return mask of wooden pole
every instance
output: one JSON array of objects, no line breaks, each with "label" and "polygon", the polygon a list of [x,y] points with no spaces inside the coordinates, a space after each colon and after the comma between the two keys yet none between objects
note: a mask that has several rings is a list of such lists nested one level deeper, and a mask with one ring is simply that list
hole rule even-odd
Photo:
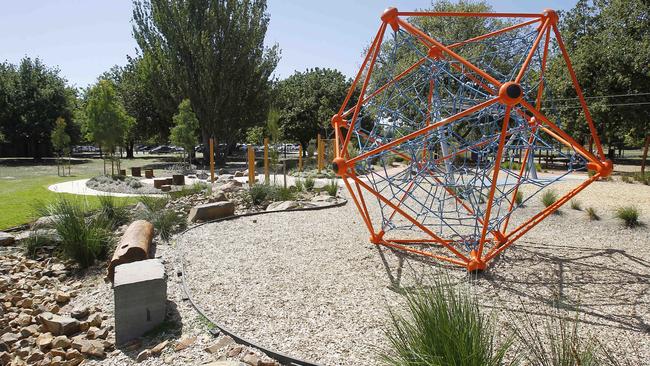
[{"label": "wooden pole", "polygon": [[210,162],[210,171],[211,183],[214,183],[214,138],[210,138],[209,141]]},{"label": "wooden pole", "polygon": [[270,183],[269,174],[269,168],[268,145],[269,139],[265,137],[264,142],[264,170],[265,184],[269,184]]},{"label": "wooden pole", "polygon": [[302,161],[303,149],[301,143],[299,146],[298,169],[300,173],[301,171],[302,173]]},{"label": "wooden pole", "polygon": [[[642,175],[645,175],[646,160],[647,160],[649,146],[650,144],[650,135],[648,135],[645,140],[644,145],[641,162],[641,171]],[[641,178],[645,179],[645,176]]]},{"label": "wooden pole", "polygon": [[255,153],[252,145],[248,145],[248,179],[249,187],[252,187],[255,183]]},{"label": "wooden pole", "polygon": [[321,173],[321,162],[322,158],[321,147],[321,136],[322,135],[318,134],[317,139],[317,165],[318,173]]}]

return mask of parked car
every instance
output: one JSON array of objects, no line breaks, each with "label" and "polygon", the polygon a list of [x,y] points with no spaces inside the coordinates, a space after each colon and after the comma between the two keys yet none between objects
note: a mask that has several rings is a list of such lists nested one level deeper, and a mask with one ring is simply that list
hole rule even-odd
[{"label": "parked car", "polygon": [[150,150],[149,151],[150,154],[159,154],[170,153],[174,151],[175,150],[171,147],[166,145],[161,145],[159,146],[154,148]]}]

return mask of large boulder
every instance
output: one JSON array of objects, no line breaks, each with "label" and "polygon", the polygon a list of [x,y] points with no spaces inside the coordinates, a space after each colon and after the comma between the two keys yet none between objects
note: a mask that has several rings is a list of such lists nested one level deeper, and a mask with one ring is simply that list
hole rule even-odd
[{"label": "large boulder", "polygon": [[15,237],[12,235],[8,233],[0,231],[0,246],[9,246],[13,245],[15,241]]},{"label": "large boulder", "polygon": [[211,196],[209,199],[210,202],[221,202],[226,201],[228,200],[226,196],[223,191],[217,190],[213,192],[212,192]]},{"label": "large boulder", "polygon": [[217,202],[198,205],[192,208],[188,216],[188,221],[192,222],[203,221],[208,221],[226,217],[234,215],[235,210],[235,206],[232,202],[228,201],[223,201],[221,202]]}]

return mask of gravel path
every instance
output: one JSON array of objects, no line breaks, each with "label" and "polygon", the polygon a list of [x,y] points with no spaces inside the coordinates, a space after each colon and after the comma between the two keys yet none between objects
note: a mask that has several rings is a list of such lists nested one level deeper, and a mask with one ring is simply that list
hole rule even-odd
[{"label": "gravel path", "polygon": [[[186,276],[194,296],[212,317],[243,336],[285,353],[329,365],[358,365],[375,364],[377,353],[386,346],[383,331],[387,324],[388,308],[397,309],[403,304],[402,297],[393,289],[407,289],[416,284],[422,285],[441,272],[448,273],[462,283],[470,282],[470,290],[476,294],[485,311],[495,311],[498,321],[505,326],[519,320],[524,311],[537,316],[557,315],[550,304],[559,301],[564,315],[573,316],[579,309],[582,329],[586,334],[596,335],[618,355],[635,365],[650,358],[650,231],[647,226],[626,230],[612,217],[614,208],[624,204],[635,204],[642,209],[641,221],[650,224],[650,186],[614,182],[595,182],[578,196],[584,207],[594,206],[602,217],[602,221],[588,221],[584,212],[563,207],[561,215],[553,215],[526,235],[494,263],[484,275],[470,281],[464,270],[427,263],[368,244],[368,234],[352,202],[341,208],[312,212],[277,213],[205,225],[190,231],[177,239],[177,244],[184,252],[187,268]],[[522,211],[529,216],[542,208],[536,197]],[[576,185],[572,183],[554,185],[560,192]]]}]

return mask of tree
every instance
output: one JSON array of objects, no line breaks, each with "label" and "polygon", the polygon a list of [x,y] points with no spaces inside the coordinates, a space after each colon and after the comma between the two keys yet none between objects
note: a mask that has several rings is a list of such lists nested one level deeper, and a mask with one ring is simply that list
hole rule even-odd
[{"label": "tree", "polygon": [[[62,156],[70,154],[70,146],[71,140],[70,136],[66,132],[66,124],[65,120],[61,116],[56,120],[54,129],[52,131],[51,137],[52,145],[54,149],[58,156],[57,163],[57,174],[60,175],[60,169],[61,165],[60,160]],[[63,165],[63,174],[65,177],[65,168]],[[69,170],[70,172],[70,165]]]},{"label": "tree", "polygon": [[[639,95],[650,90],[650,23],[650,3],[642,0],[580,0],[572,10],[561,14],[560,27],[565,44],[578,79],[585,95],[589,98],[587,102],[600,136],[604,143],[610,146],[610,156],[613,152],[613,146],[623,147],[626,141],[639,146],[650,134],[650,111],[645,104],[650,98],[643,94]],[[572,133],[587,135],[586,126],[579,130],[576,126],[584,126],[584,116],[579,106],[563,61],[556,51],[548,72],[549,86],[558,100],[559,114]]]},{"label": "tree", "polygon": [[276,99],[275,103],[280,113],[280,123],[282,132],[287,139],[298,141],[305,151],[310,141],[319,133],[326,135],[331,127],[331,118],[338,110],[351,84],[342,73],[337,70],[316,68],[301,72],[297,72],[286,79],[278,82],[275,89]]},{"label": "tree", "polygon": [[[66,87],[66,81],[59,76],[59,70],[45,66],[38,58],[34,59],[26,57],[21,60],[18,66],[6,63],[0,64],[0,127],[4,132],[8,143],[5,151],[12,155],[31,156],[35,159],[51,154],[51,146],[50,135],[57,118],[62,117],[66,120],[70,120],[72,115],[71,102],[76,98],[75,91],[70,88]],[[68,124],[67,133],[74,137],[74,124]]]},{"label": "tree", "polygon": [[[115,90],[113,83],[107,80],[100,80],[97,84],[90,88],[87,94],[87,101],[85,109],[85,116],[87,135],[89,139],[94,141],[102,148],[104,152],[110,154],[111,168],[111,174],[115,175],[114,166],[114,156],[116,148],[123,145],[124,141],[125,133],[134,122],[133,118],[127,114]],[[119,170],[119,158],[117,161]]]},{"label": "tree", "polygon": [[270,77],[278,62],[279,52],[277,45],[265,50],[264,39],[269,21],[265,0],[210,0],[206,1],[192,0],[136,0],[133,14],[134,36],[139,46],[145,54],[149,54],[179,88],[182,94],[188,97],[200,124],[202,139],[206,146],[211,136],[233,145],[247,128],[264,120],[268,109],[270,94]]},{"label": "tree", "polygon": [[197,132],[199,128],[199,123],[193,111],[189,100],[185,98],[178,107],[178,114],[173,116],[174,127],[171,129],[170,136],[171,141],[174,145],[182,147],[187,155],[188,163],[190,163],[191,153],[198,141],[198,136]]}]

